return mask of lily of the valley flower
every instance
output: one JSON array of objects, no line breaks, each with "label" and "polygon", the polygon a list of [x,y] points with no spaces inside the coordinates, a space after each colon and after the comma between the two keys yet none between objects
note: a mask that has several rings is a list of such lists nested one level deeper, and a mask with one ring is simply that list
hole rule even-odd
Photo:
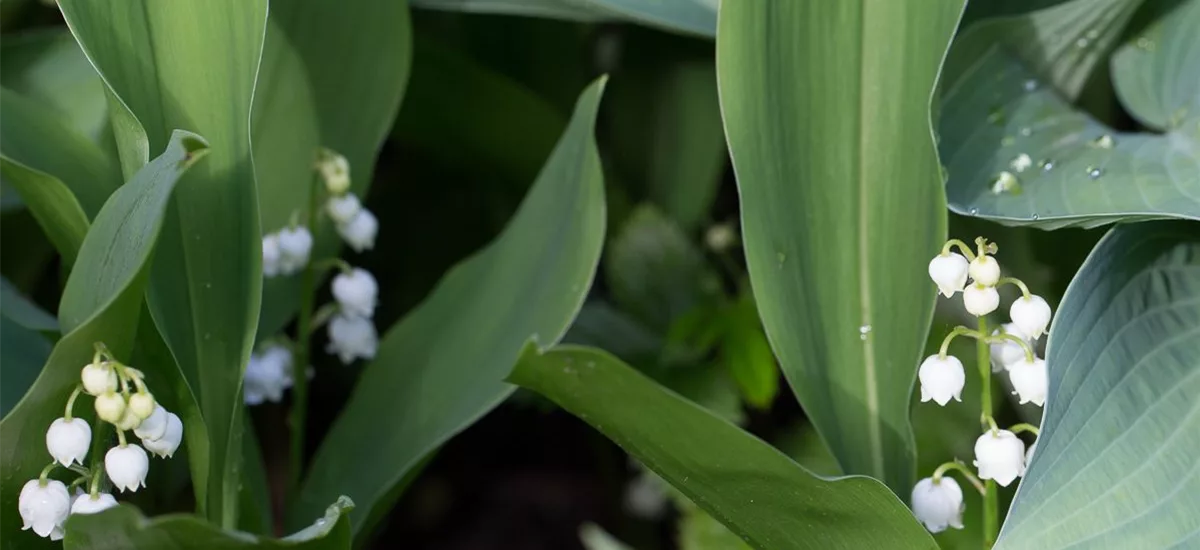
[{"label": "lily of the valley flower", "polygon": [[142,439],[142,443],[146,451],[153,453],[161,458],[166,458],[171,457],[181,444],[183,433],[183,424],[179,417],[173,413],[167,412],[166,429],[161,437],[153,439]]},{"label": "lily of the valley flower", "polygon": [[913,512],[917,519],[923,523],[930,532],[935,533],[943,531],[948,527],[963,529],[962,515],[965,508],[962,489],[952,477],[942,477],[936,481],[932,478],[921,479],[915,486],[912,492],[911,499]]},{"label": "lily of the valley flower", "polygon": [[167,418],[169,413],[161,406],[156,404],[151,414],[142,421],[138,427],[134,429],[135,435],[142,439],[156,439],[162,437],[167,428]]},{"label": "lily of the valley flower", "polygon": [[149,467],[149,458],[146,452],[142,447],[135,444],[125,444],[127,445],[113,447],[105,455],[105,470],[112,483],[123,492],[127,490],[135,493],[140,487],[145,487],[145,480]]},{"label": "lily of the valley flower", "polygon": [[961,395],[965,382],[965,373],[963,365],[956,357],[948,355],[943,358],[936,354],[930,356],[923,361],[919,369],[919,375],[922,402],[932,400],[944,407],[952,398],[961,402]]},{"label": "lily of the valley flower", "polygon": [[1023,442],[1012,432],[1008,430],[988,430],[977,439],[974,449],[976,458],[974,464],[979,470],[979,478],[984,479],[992,479],[1002,486],[1007,486],[1024,473],[1025,465],[1025,447]]},{"label": "lily of the valley flower", "polygon": [[282,399],[283,391],[292,386],[293,380],[292,374],[293,366],[292,352],[285,346],[281,345],[270,345],[258,352],[252,354],[245,373],[244,390],[244,402],[249,405],[259,405],[265,401],[278,402]]},{"label": "lily of the valley flower", "polygon": [[337,224],[338,233],[348,245],[356,252],[360,252],[373,248],[378,228],[378,222],[374,215],[368,210],[363,208],[351,219],[344,223]]},{"label": "lily of the valley flower", "polygon": [[58,418],[52,422],[46,434],[46,443],[48,451],[55,460],[64,466],[70,466],[74,461],[82,465],[91,444],[91,429],[87,422],[80,418]]},{"label": "lily of the valley flower", "polygon": [[295,228],[285,228],[278,233],[280,252],[279,272],[283,275],[291,275],[301,270],[308,264],[313,242],[313,237],[306,227],[297,227]]},{"label": "lily of the valley flower", "polygon": [[964,307],[969,313],[978,317],[984,316],[996,310],[999,304],[999,294],[994,286],[985,286],[975,283],[967,286],[963,291],[963,299]]},{"label": "lily of the valley flower", "polygon": [[70,514],[91,514],[98,513],[118,505],[116,500],[110,493],[99,493],[94,496],[86,493],[75,498],[70,508]]},{"label": "lily of the valley flower", "polygon": [[350,168],[347,160],[344,156],[329,150],[323,150],[317,164],[317,168],[321,175],[329,192],[334,195],[339,195],[347,192],[351,184],[350,175]]},{"label": "lily of the valley flower", "polygon": [[1015,299],[1010,307],[1010,316],[1013,323],[1025,334],[1031,339],[1037,339],[1046,331],[1052,316],[1051,308],[1044,299],[1036,295],[1032,295],[1027,298],[1023,296]]},{"label": "lily of the valley flower", "polygon": [[340,273],[332,281],[332,294],[339,304],[340,310],[346,314],[367,318],[372,317],[377,302],[378,286],[376,280],[369,272],[360,268],[354,268],[348,273]]},{"label": "lily of the valley flower", "polygon": [[96,396],[117,390],[119,381],[115,370],[109,363],[101,361],[89,364],[83,367],[81,374],[81,379],[84,391],[90,395]]},{"label": "lily of the valley flower", "polygon": [[974,284],[986,286],[994,286],[999,282],[1001,271],[999,264],[992,256],[984,254],[976,257],[969,265],[969,273]]},{"label": "lily of the valley flower", "polygon": [[125,412],[126,404],[124,397],[120,394],[111,391],[96,396],[94,403],[95,409],[99,418],[113,424],[117,424],[122,418]]},{"label": "lily of the valley flower", "polygon": [[339,313],[332,318],[328,325],[328,331],[329,343],[327,349],[329,353],[338,355],[343,364],[349,364],[357,358],[370,359],[374,358],[378,344],[378,338],[375,327],[369,319]]},{"label": "lily of the valley flower", "polygon": [[262,269],[264,277],[275,277],[281,273],[282,252],[278,235],[274,234],[270,234],[263,237],[262,242]]},{"label": "lily of the valley flower", "polygon": [[[1008,365],[1024,359],[1025,355],[1023,347],[1018,343],[1008,339],[990,342],[990,350],[993,372],[999,372],[1008,368]],[[1004,334],[1016,336],[1028,342],[1028,337],[1022,333],[1014,323],[1008,323],[992,332],[993,336]]]},{"label": "lily of the valley flower", "polygon": [[1048,392],[1048,374],[1045,360],[1035,357],[1032,363],[1027,361],[1023,355],[1021,359],[1006,366],[1014,389],[1014,394],[1018,395],[1022,404],[1031,402],[1038,406],[1043,406]]},{"label": "lily of the valley flower", "polygon": [[966,283],[968,274],[968,261],[962,255],[953,252],[935,256],[930,262],[928,268],[929,275],[944,296],[950,297],[956,292],[962,291]]},{"label": "lily of the valley flower", "polygon": [[340,196],[333,196],[328,199],[326,206],[326,210],[330,218],[337,224],[344,224],[350,222],[362,209],[361,203],[358,197],[352,193],[347,193]]},{"label": "lily of the valley flower", "polygon": [[56,480],[47,480],[43,483],[39,478],[27,482],[20,492],[18,502],[19,513],[23,521],[22,530],[32,529],[37,535],[55,540],[63,539],[63,525],[69,514],[71,503],[71,497],[64,484]]}]

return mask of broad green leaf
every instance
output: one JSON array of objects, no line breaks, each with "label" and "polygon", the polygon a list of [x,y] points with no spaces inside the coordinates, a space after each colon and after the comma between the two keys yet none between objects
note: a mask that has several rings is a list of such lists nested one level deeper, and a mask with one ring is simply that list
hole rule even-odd
[{"label": "broad green leaf", "polygon": [[50,107],[60,115],[62,121],[77,133],[94,141],[108,139],[107,110],[102,82],[70,33],[64,27],[49,27],[6,36],[0,48],[0,84],[27,97]]},{"label": "broad green leaf", "polygon": [[[317,144],[345,155],[351,165],[352,191],[364,197],[373,178],[376,157],[396,117],[408,79],[412,58],[411,33],[407,3],[402,0],[282,0],[271,3],[271,27],[268,31],[265,63],[259,86],[280,91],[276,96],[260,95],[255,106],[255,163],[267,152],[258,144],[260,132],[289,143],[270,147],[269,164],[258,171],[279,169],[261,181],[263,231],[275,231],[296,211],[307,212],[309,191],[313,176],[310,167],[316,151],[307,150],[314,122]],[[262,316],[259,333],[268,338],[284,327],[299,306],[299,277],[269,279],[264,283]],[[336,255],[341,244],[331,224],[323,224],[315,236],[314,258]],[[289,105],[263,105],[282,101]]]},{"label": "broad green leaf", "polygon": [[602,172],[592,132],[605,79],[598,80],[582,93],[570,124],[526,198],[504,232],[486,248],[449,270],[428,298],[382,336],[376,358],[364,368],[352,396],[316,454],[299,499],[289,518],[294,524],[338,494],[350,495],[365,511],[353,517],[354,530],[360,534],[364,521],[389,493],[421,459],[504,400],[514,388],[502,381],[525,342],[534,337],[548,345],[558,341],[580,308],[591,285],[603,240],[605,219]]},{"label": "broad green leaf", "polygon": [[[6,415],[28,390],[34,382],[50,354],[52,347],[52,343],[36,331],[17,322],[6,313],[0,317],[0,375],[4,382],[0,386],[0,416]],[[7,308],[9,304],[5,302],[3,307]]]},{"label": "broad green leaf", "polygon": [[1099,243],[1071,283],[1054,318],[1047,351],[1050,386],[1038,443],[1001,533],[998,549],[1049,548],[1194,548],[1200,528],[1200,336],[1200,232],[1196,223],[1161,222],[1118,226]]},{"label": "broad green leaf", "polygon": [[847,474],[872,474],[902,495],[912,487],[915,451],[908,415],[909,394],[932,314],[934,291],[926,276],[927,262],[945,238],[944,202],[929,124],[929,101],[939,67],[963,6],[962,1],[859,0],[802,2],[723,2],[717,44],[718,80],[726,132],[740,191],[744,245],[750,278],[766,333],[796,396]]},{"label": "broad green leaf", "polygon": [[596,428],[757,549],[774,550],[856,548],[936,548],[934,541],[900,501],[878,480],[857,476],[828,480],[813,475],[765,443],[661,387],[605,352],[566,345],[541,354],[532,344],[526,348],[509,379],[520,386],[539,392]]},{"label": "broad green leaf", "polygon": [[74,35],[108,87],[110,112],[124,171],[127,175],[145,161],[145,151],[162,148],[173,128],[181,128],[203,134],[212,145],[209,160],[191,172],[173,201],[155,259],[147,300],[154,322],[176,361],[197,393],[210,436],[208,516],[226,527],[236,525],[242,401],[240,394],[243,370],[250,353],[259,311],[261,292],[261,237],[250,141],[251,104],[266,27],[266,0],[175,1],[131,0],[117,3],[62,0],[59,4]]},{"label": "broad green leaf", "polygon": [[59,332],[59,327],[55,317],[46,312],[31,300],[22,295],[18,289],[6,278],[0,276],[0,314],[10,319],[19,325],[32,330],[42,332]]},{"label": "broad green leaf", "polygon": [[125,505],[94,515],[72,515],[67,524],[67,534],[62,546],[67,550],[117,550],[134,549],[175,550],[268,550],[283,549],[306,550],[350,550],[352,538],[348,514],[355,504],[342,496],[309,526],[282,539],[274,539],[236,531],[222,530],[198,517],[186,515],[171,515],[148,519],[133,507]]},{"label": "broad green leaf", "polygon": [[[168,211],[168,199],[183,173],[207,151],[205,143],[194,135],[179,131],[166,150],[108,199],[85,238],[75,266],[67,282],[59,310],[59,321],[65,336],[56,344],[34,385],[0,423],[0,523],[6,548],[47,547],[49,542],[20,529],[16,500],[22,484],[35,477],[51,459],[44,450],[45,430],[54,419],[61,416],[68,396],[79,381],[80,369],[92,359],[95,342],[104,342],[120,360],[130,358],[148,276],[150,259]],[[152,388],[172,366],[160,364],[139,365]],[[76,402],[75,413],[84,418],[92,419],[91,400],[85,397]]]},{"label": "broad green leaf", "polygon": [[[1200,107],[1200,88],[1190,83],[1200,79],[1200,49],[1195,30],[1200,23],[1200,2],[1188,1],[1121,47],[1113,60],[1112,73],[1117,92],[1133,114],[1165,134],[1118,132],[1074,107],[1035,74],[1036,66],[1023,65],[1020,57],[1002,44],[988,44],[988,35],[969,32],[960,41],[966,54],[955,53],[954,58],[970,58],[971,64],[956,77],[951,77],[944,90],[940,122],[940,151],[949,171],[947,191],[951,210],[1012,225],[1030,225],[1046,229],[1078,225],[1090,227],[1116,222],[1163,218],[1200,219]],[[1070,14],[1096,8],[1095,3],[1078,0],[1028,16],[1042,26],[1073,25]],[[1132,8],[1126,0],[1105,0],[1098,12],[1121,24],[1106,25],[1095,40],[1114,40]],[[1049,40],[1044,36],[1029,36],[1028,41]],[[1076,41],[1089,41],[1087,32]]]},{"label": "broad green leaf", "polygon": [[723,321],[724,328],[721,345],[722,360],[740,389],[745,400],[751,405],[760,409],[768,409],[778,392],[779,374],[769,343],[764,335],[752,296],[747,295],[739,298],[729,309],[728,318]]},{"label": "broad green leaf", "polygon": [[658,0],[651,2],[640,0],[412,0],[414,7],[482,13],[544,17],[580,21],[625,21],[634,22],[670,31],[712,37],[715,31],[718,0]]},{"label": "broad green leaf", "polygon": [[88,228],[88,217],[69,188],[54,176],[28,167],[4,156],[0,156],[0,176],[20,194],[23,201],[45,235],[62,257],[66,266],[72,266]]}]

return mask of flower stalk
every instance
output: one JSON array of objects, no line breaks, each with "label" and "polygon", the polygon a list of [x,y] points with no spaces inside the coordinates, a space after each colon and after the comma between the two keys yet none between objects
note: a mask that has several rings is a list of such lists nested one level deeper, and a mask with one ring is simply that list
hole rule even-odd
[{"label": "flower stalk", "polygon": [[[989,428],[995,429],[993,417],[990,363],[989,358],[989,346],[985,339],[981,338],[976,340],[977,352],[977,366],[982,380],[981,389],[982,417],[990,424]],[[984,548],[991,548],[997,539],[999,527],[998,522],[998,492],[995,481],[989,479],[984,486],[983,499],[984,503],[983,510],[983,543]],[[983,335],[988,334],[987,320],[985,316],[978,316],[978,334]]]},{"label": "flower stalk", "polygon": [[[300,305],[297,321],[297,329],[293,368],[293,400],[290,416],[290,422],[292,434],[290,453],[290,474],[293,491],[298,490],[302,479],[304,446],[307,415],[308,387],[308,378],[305,373],[309,362],[309,353],[314,305],[317,267],[310,261],[305,267],[302,274]],[[317,171],[310,186],[307,210],[307,229],[310,234],[315,234],[316,230],[319,198],[319,193],[323,180]]]}]

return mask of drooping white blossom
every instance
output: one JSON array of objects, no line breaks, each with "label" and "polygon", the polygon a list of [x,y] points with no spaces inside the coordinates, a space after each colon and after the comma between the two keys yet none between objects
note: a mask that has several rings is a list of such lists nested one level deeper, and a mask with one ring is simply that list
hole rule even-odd
[{"label": "drooping white blossom", "polygon": [[1036,295],[1028,297],[1022,296],[1013,301],[1009,312],[1012,323],[1031,339],[1035,340],[1045,332],[1050,322],[1052,315],[1051,309],[1047,302],[1041,297]]},{"label": "drooping white blossom", "polygon": [[999,294],[994,286],[985,286],[974,284],[967,285],[963,291],[963,299],[964,307],[969,313],[978,317],[987,315],[996,310],[999,304]]},{"label": "drooping white blossom", "polygon": [[362,208],[350,221],[337,225],[338,233],[348,245],[356,252],[373,249],[378,227],[378,221],[369,210]]},{"label": "drooping white blossom", "polygon": [[977,439],[974,449],[976,458],[974,464],[979,470],[979,478],[984,479],[992,479],[1002,486],[1007,486],[1024,473],[1025,465],[1025,445],[1013,432],[1006,430],[988,430]]},{"label": "drooping white blossom", "polygon": [[278,234],[268,234],[262,238],[262,272],[265,277],[275,277],[281,273],[282,255],[279,238]]},{"label": "drooping white blossom", "polygon": [[69,514],[71,503],[71,497],[65,485],[60,481],[49,479],[43,484],[38,478],[27,482],[23,487],[19,495],[18,502],[19,513],[23,521],[22,531],[32,529],[37,535],[55,540],[63,539],[63,525]]},{"label": "drooping white blossom", "polygon": [[333,296],[337,301],[341,311],[345,314],[367,318],[372,318],[376,306],[378,291],[378,286],[374,277],[367,271],[360,268],[354,268],[348,273],[340,273],[334,277],[331,287]]},{"label": "drooping white blossom", "polygon": [[279,270],[280,274],[285,275],[295,274],[304,268],[308,264],[313,242],[313,237],[306,227],[296,227],[282,229],[278,234],[281,256],[280,254]]},{"label": "drooping white blossom", "polygon": [[145,450],[139,445],[130,443],[124,446],[117,446],[110,449],[105,455],[105,470],[112,483],[123,492],[127,490],[133,492],[145,486],[145,480],[149,467],[149,458]]},{"label": "drooping white blossom", "polygon": [[998,283],[1001,273],[1001,269],[998,262],[992,256],[984,254],[976,257],[969,265],[969,273],[974,284],[986,286],[994,286]]},{"label": "drooping white blossom", "polygon": [[930,532],[935,533],[943,531],[948,527],[963,529],[962,517],[965,507],[962,490],[958,483],[952,478],[945,476],[936,481],[931,478],[921,479],[915,486],[911,495],[912,510],[917,519],[922,522]]},{"label": "drooping white blossom", "polygon": [[362,209],[361,203],[358,197],[352,193],[348,193],[338,196],[331,196],[327,201],[326,206],[326,210],[330,218],[337,224],[342,224],[350,222]]},{"label": "drooping white blossom", "polygon": [[152,413],[142,421],[138,427],[134,429],[135,435],[142,439],[156,439],[162,437],[167,428],[167,423],[168,411],[160,405],[156,404]]},{"label": "drooping white blossom", "polygon": [[1030,363],[1023,355],[1019,360],[1008,365],[1009,377],[1014,389],[1014,394],[1018,395],[1021,404],[1032,403],[1038,406],[1043,406],[1048,392],[1048,375],[1047,366],[1044,360],[1036,357]]},{"label": "drooping white blossom", "polygon": [[[1009,339],[1003,339],[989,343],[993,372],[1000,372],[1006,369],[1009,364],[1022,360],[1025,356],[1024,348],[1020,344]],[[1014,323],[1007,323],[992,332],[992,337],[1004,334],[1015,336],[1029,342],[1027,338]]]},{"label": "drooping white blossom", "polygon": [[266,347],[257,352],[252,354],[245,373],[244,386],[244,402],[249,405],[257,405],[266,401],[277,402],[281,401],[284,391],[292,385],[293,356],[289,348],[283,345],[275,344]]},{"label": "drooping white blossom", "polygon": [[966,283],[968,274],[968,261],[962,255],[952,252],[935,256],[930,262],[928,268],[929,275],[944,296],[950,297],[956,292],[962,291]]},{"label": "drooping white blossom", "polygon": [[91,514],[98,513],[118,505],[117,501],[111,494],[100,492],[95,497],[86,493],[75,498],[70,509],[70,514]]},{"label": "drooping white blossom", "polygon": [[90,427],[86,421],[80,418],[72,418],[68,420],[64,418],[58,418],[52,422],[46,434],[46,445],[51,456],[59,463],[65,467],[69,466],[74,462],[82,465],[90,446],[92,433]]},{"label": "drooping white blossom", "polygon": [[948,355],[943,358],[936,354],[928,357],[921,364],[918,375],[920,383],[921,395],[921,402],[932,400],[944,407],[952,398],[961,402],[961,395],[965,382],[965,371],[962,362],[952,355]]},{"label": "drooping white blossom", "polygon": [[167,413],[167,427],[162,437],[155,439],[143,439],[142,442],[146,450],[161,458],[166,458],[171,457],[181,444],[183,435],[183,425],[181,419],[173,413]]},{"label": "drooping white blossom", "polygon": [[370,319],[339,313],[332,318],[328,325],[328,333],[329,343],[327,349],[329,353],[337,355],[344,364],[349,364],[357,358],[374,359],[379,341],[375,328]]}]

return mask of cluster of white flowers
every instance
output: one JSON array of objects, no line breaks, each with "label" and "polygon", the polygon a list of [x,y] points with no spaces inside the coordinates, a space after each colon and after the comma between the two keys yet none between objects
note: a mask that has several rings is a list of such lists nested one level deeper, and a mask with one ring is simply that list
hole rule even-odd
[{"label": "cluster of white flowers", "polygon": [[265,401],[280,402],[284,391],[293,385],[293,352],[284,344],[270,344],[251,355],[244,377],[244,402],[248,405],[259,405]]},{"label": "cluster of white flowers", "polygon": [[320,152],[316,166],[323,179],[330,196],[326,203],[326,212],[335,225],[340,236],[354,251],[359,252],[373,248],[378,228],[378,220],[369,210],[362,206],[361,202],[355,194],[349,191],[351,181],[348,161],[341,155],[327,149]]},{"label": "cluster of white flowers", "polygon": [[[994,372],[1006,372],[1020,402],[1043,406],[1048,392],[1048,374],[1045,361],[1035,355],[1034,344],[1046,332],[1053,314],[1045,299],[1031,293],[1023,282],[1012,277],[1002,278],[1000,265],[992,255],[997,251],[996,245],[979,237],[975,254],[962,241],[952,240],[946,243],[941,253],[930,261],[927,272],[944,296],[951,297],[957,292],[962,292],[964,309],[981,320],[981,328],[987,327],[982,318],[998,309],[1000,301],[996,286],[1012,284],[1021,288],[1022,294],[1009,308],[1010,322],[987,334],[961,326],[954,329],[943,342],[940,352],[925,359],[918,371],[922,402],[932,401],[944,407],[951,399],[960,401],[965,382],[965,372],[962,361],[946,352],[953,337],[965,335],[987,343],[992,366],[980,365],[981,375],[987,377]],[[1036,428],[1024,424],[1013,427],[1011,431],[998,428],[986,405],[983,417],[989,426],[976,442],[974,466],[978,469],[978,479],[962,464],[948,462],[930,477],[922,479],[912,491],[913,512],[931,532],[939,532],[949,527],[962,528],[961,519],[963,500],[961,488],[953,479],[941,477],[947,468],[957,468],[977,485],[979,479],[992,480],[1005,487],[1023,475],[1033,446],[1026,452],[1024,442],[1015,434],[1022,430],[1037,432]],[[956,245],[966,256],[950,251]]]},{"label": "cluster of white flowers", "polygon": [[[81,369],[81,382],[68,399],[63,417],[53,421],[46,434],[47,450],[54,460],[37,479],[30,480],[23,486],[18,503],[24,530],[31,529],[40,536],[59,541],[63,536],[63,525],[69,514],[97,513],[118,504],[112,495],[100,491],[101,471],[97,463],[91,471],[84,464],[92,439],[92,430],[85,419],[73,417],[74,401],[84,393],[95,397],[94,405],[98,418],[116,427],[119,444],[106,452],[103,471],[115,487],[133,492],[144,486],[149,467],[147,450],[161,457],[171,457],[182,442],[183,425],[178,416],[162,407],[146,387],[144,373],[113,358],[102,344],[97,344],[97,350],[92,362]],[[57,464],[82,474],[72,486],[90,482],[89,492],[80,491],[72,498],[65,483],[46,477]],[[132,431],[141,440],[142,446],[126,442],[125,431]]]},{"label": "cluster of white flowers", "polygon": [[313,237],[307,228],[302,226],[292,226],[264,236],[262,242],[262,269],[265,277],[286,276],[298,273],[308,265],[313,244]]}]

